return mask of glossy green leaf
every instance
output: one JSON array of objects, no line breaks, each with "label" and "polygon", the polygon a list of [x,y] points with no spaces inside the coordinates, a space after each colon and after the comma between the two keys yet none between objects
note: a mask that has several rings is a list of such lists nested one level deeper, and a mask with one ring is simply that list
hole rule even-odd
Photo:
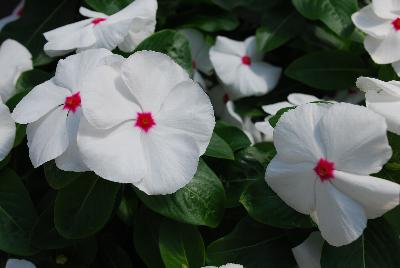
[{"label": "glossy green leaf", "polygon": [[234,152],[247,147],[250,146],[251,143],[249,139],[245,133],[240,129],[234,126],[229,125],[222,122],[217,122],[214,131],[217,134],[228,144]]},{"label": "glossy green leaf", "polygon": [[217,134],[214,132],[211,139],[209,144],[205,153],[205,155],[212,157],[225,159],[229,159],[233,160],[234,158],[234,154],[231,148],[228,143]]},{"label": "glossy green leaf", "polygon": [[115,183],[102,179],[95,175],[89,174],[76,180],[58,192],[55,203],[55,211],[54,216],[56,229],[62,236],[71,239],[77,239],[87,237],[99,231],[106,224],[110,217],[113,210],[120,184]]},{"label": "glossy green leaf", "polygon": [[281,109],[274,115],[268,119],[268,123],[274,128],[275,128],[278,122],[284,113],[291,110],[295,108],[296,107],[286,107],[288,108],[283,108]]},{"label": "glossy green leaf", "polygon": [[137,192],[138,196],[147,207],[164,216],[181,222],[196,225],[204,225],[214,227],[221,221],[224,211],[225,193],[222,184],[210,168],[205,164],[203,160],[200,160],[197,172],[191,182],[184,187],[173,194],[167,195],[149,196],[138,190]]},{"label": "glossy green leaf", "polygon": [[46,179],[50,186],[54,189],[59,190],[67,186],[75,180],[80,177],[84,177],[83,173],[84,174],[88,175],[86,173],[70,172],[65,171],[58,169],[55,163],[55,161],[51,161],[44,164],[44,170]]},{"label": "glossy green leaf", "polygon": [[207,32],[229,31],[233,30],[239,26],[239,22],[237,18],[233,14],[229,13],[222,13],[221,12],[211,15],[197,15],[185,22],[182,27],[185,28],[195,28]]},{"label": "glossy green leaf", "polygon": [[106,13],[104,14],[111,15],[117,12],[127,6],[135,0],[111,0],[113,1],[107,0],[85,0],[85,1],[90,7],[99,12]]}]

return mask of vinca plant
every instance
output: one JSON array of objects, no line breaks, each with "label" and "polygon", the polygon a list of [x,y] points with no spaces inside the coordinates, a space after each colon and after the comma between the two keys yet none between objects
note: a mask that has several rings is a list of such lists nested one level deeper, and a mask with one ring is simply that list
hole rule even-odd
[{"label": "vinca plant", "polygon": [[0,3],[0,268],[138,268],[338,268],[395,268],[400,266],[400,0],[31,0],[8,0]]}]

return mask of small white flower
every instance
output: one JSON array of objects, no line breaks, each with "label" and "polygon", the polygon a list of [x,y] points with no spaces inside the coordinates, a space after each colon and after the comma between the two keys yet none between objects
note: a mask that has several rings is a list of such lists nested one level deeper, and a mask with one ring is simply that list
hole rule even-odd
[{"label": "small white flower", "polygon": [[89,72],[98,65],[120,60],[120,57],[113,55],[108,50],[102,49],[93,49],[69,57],[64,60],[60,60],[57,66],[55,77],[33,88],[31,92],[21,100],[14,110],[12,115],[16,122],[23,124],[28,124],[27,130],[27,134],[30,158],[34,167],[37,167],[50,160],[55,159],[57,167],[63,170],[70,171],[84,171],[88,169],[82,162],[77,146],[76,142],[78,126],[81,119],[81,94],[83,78]]},{"label": "small white flower", "polygon": [[243,266],[238,264],[229,263],[218,267],[214,266],[208,266],[202,268],[244,268]]},{"label": "small white flower", "polygon": [[83,110],[86,120],[81,123],[78,135],[78,144],[84,160],[88,167],[100,176],[108,180],[123,183],[131,183],[147,194],[168,194],[176,191],[187,184],[195,174],[200,156],[204,153],[209,143],[215,123],[212,106],[208,97],[198,84],[191,80],[186,72],[168,56],[160,53],[148,51],[142,51],[132,55],[123,63],[120,71],[104,66],[97,68],[87,80],[82,95],[82,99],[85,104]]},{"label": "small white flower", "polygon": [[58,56],[66,54],[77,49],[78,51],[93,48],[105,48],[109,50],[113,50],[118,46],[123,52],[132,52],[138,44],[153,33],[155,29],[156,22],[157,0],[135,0],[134,2],[118,12],[110,16],[99,12],[92,11],[82,7],[80,9],[80,13],[84,16],[90,18],[78,22],[61,27],[43,34],[48,42],[45,44],[44,49],[47,54],[51,56]]},{"label": "small white flower", "polygon": [[11,116],[10,112],[8,108],[5,104],[2,103],[1,98],[0,101],[0,161],[4,159],[8,154],[12,148],[14,143],[16,131],[16,128],[15,123]]},{"label": "small white flower", "polygon": [[357,87],[364,91],[366,99],[366,104],[368,108],[385,117],[389,130],[397,134],[400,134],[400,81],[395,81],[385,82],[377,79],[365,77],[361,77],[357,79]]},{"label": "small white flower", "polygon": [[0,19],[0,31],[8,24],[19,19],[22,15],[25,2],[24,0],[23,0],[19,2],[19,3],[15,8],[12,13],[8,16],[4,17]]},{"label": "small white flower", "polygon": [[375,62],[380,64],[397,63],[393,66],[398,73],[400,70],[400,63],[397,62],[400,61],[400,6],[398,0],[373,0],[371,4],[363,8],[352,15],[352,19],[355,26],[368,35],[364,41],[364,46]]},{"label": "small white flower", "polygon": [[22,259],[8,259],[7,263],[6,264],[5,268],[36,268],[36,266],[32,263],[29,261]]},{"label": "small white flower", "polygon": [[32,56],[30,52],[21,44],[14,40],[8,39],[1,44],[0,49],[0,71],[1,75],[0,84],[0,93],[1,99],[5,102],[10,98],[17,93],[15,88],[17,80],[22,73],[29,70],[33,69]]},{"label": "small white flower", "polygon": [[211,74],[213,68],[211,62],[209,58],[209,54],[210,46],[206,42],[202,33],[196,30],[192,29],[183,29],[179,31],[186,36],[189,42],[191,47],[191,51],[193,72],[193,80],[199,83],[205,90],[206,84],[200,72],[209,75]]},{"label": "small white flower", "polygon": [[[399,204],[400,186],[392,182],[378,178],[369,176],[380,171],[383,165],[390,159],[392,152],[386,136],[387,126],[383,117],[361,106],[343,103],[336,104],[305,104],[283,114],[274,131],[274,144],[278,153],[267,167],[266,180],[270,187],[290,206],[301,213],[310,215],[318,226],[324,239],[333,246],[339,246],[351,243],[361,235],[366,226],[367,220],[379,217]],[[355,135],[353,130],[362,130]]]},{"label": "small white flower", "polygon": [[229,95],[232,99],[237,99],[242,97],[256,95],[256,96],[265,94],[273,89],[278,82],[282,69],[262,61],[263,55],[256,49],[256,41],[254,36],[248,38],[242,42],[232,40],[225,37],[218,36],[215,44],[210,50],[210,58],[217,75],[227,88]]},{"label": "small white flower", "polygon": [[292,251],[299,268],[321,268],[320,262],[322,250],[324,242],[320,232],[312,232],[309,236],[304,242],[292,249]]}]

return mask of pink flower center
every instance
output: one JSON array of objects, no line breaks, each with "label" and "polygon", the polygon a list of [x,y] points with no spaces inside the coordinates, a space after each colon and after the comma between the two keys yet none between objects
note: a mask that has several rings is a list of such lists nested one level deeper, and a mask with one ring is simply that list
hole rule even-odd
[{"label": "pink flower center", "polygon": [[248,56],[246,55],[242,57],[241,60],[244,65],[251,65],[251,58]]},{"label": "pink flower center", "polygon": [[396,18],[396,19],[392,21],[392,24],[396,31],[399,31],[400,29],[400,17]]},{"label": "pink flower center", "polygon": [[74,112],[75,113],[78,107],[81,106],[81,101],[80,92],[78,92],[68,97],[66,97],[64,105],[64,109],[70,111]]},{"label": "pink flower center", "polygon": [[333,162],[331,162],[323,158],[321,158],[318,162],[314,169],[315,173],[319,176],[321,181],[329,180],[334,178],[334,173],[335,163]]},{"label": "pink flower center", "polygon": [[95,25],[96,25],[102,22],[108,20],[105,18],[96,18],[91,21],[91,23]]},{"label": "pink flower center", "polygon": [[195,60],[192,60],[192,68],[195,69],[197,68],[197,65]]},{"label": "pink flower center", "polygon": [[24,11],[23,7],[19,9],[16,14],[17,14],[17,16],[21,17],[23,15]]},{"label": "pink flower center", "polygon": [[152,113],[150,112],[147,112],[143,113],[137,113],[137,117],[136,121],[135,126],[140,128],[146,132],[147,132],[156,124],[152,116]]},{"label": "pink flower center", "polygon": [[228,95],[226,93],[223,97],[223,102],[226,104],[230,99]]}]

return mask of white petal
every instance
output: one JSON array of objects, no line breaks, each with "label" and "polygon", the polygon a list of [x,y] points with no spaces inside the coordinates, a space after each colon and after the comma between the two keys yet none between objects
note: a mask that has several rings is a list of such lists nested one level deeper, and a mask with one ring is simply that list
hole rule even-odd
[{"label": "white petal", "polygon": [[274,128],[267,122],[256,122],[255,125],[256,129],[261,132],[264,135],[263,140],[266,141],[273,141],[273,132]]},{"label": "white petal", "polygon": [[37,121],[29,124],[27,128],[27,133],[29,152],[30,158],[32,163],[35,168],[50,160],[54,159],[64,153],[67,148],[69,143],[66,123],[67,111],[60,107],[52,111]]},{"label": "white petal", "polygon": [[153,34],[155,30],[156,22],[155,20],[150,20],[138,18],[134,18],[136,19],[133,19],[131,25],[129,26],[129,30],[128,34],[124,37],[123,41],[118,43],[118,48],[124,52],[129,53],[133,52],[136,47],[145,39]]},{"label": "white petal", "polygon": [[321,236],[320,232],[313,232],[303,243],[299,245],[292,249],[292,251],[299,268],[321,268],[320,262],[322,250],[324,242],[323,238]]},{"label": "white petal", "polygon": [[140,135],[140,129],[134,126],[134,121],[127,121],[111,129],[105,130],[100,130],[94,128],[82,117],[78,134],[78,146],[85,164],[99,176],[107,180],[122,183],[136,183],[142,179],[146,173],[146,167]]},{"label": "white petal", "polygon": [[55,159],[56,166],[60,169],[66,171],[70,171],[79,172],[90,171],[83,162],[82,158],[77,145],[77,134],[81,117],[82,112],[79,107],[75,113],[71,112],[68,114],[67,121],[67,130],[69,139],[69,143],[68,147],[64,153],[60,156]]},{"label": "white petal", "polygon": [[5,268],[36,268],[36,266],[32,263],[26,260],[20,259],[8,259],[7,263],[6,264]]},{"label": "white petal", "polygon": [[237,127],[242,128],[244,123],[242,118],[241,117],[235,110],[235,106],[233,101],[228,101],[226,104],[226,111],[222,117],[220,118],[227,122],[232,124]]},{"label": "white petal", "polygon": [[294,106],[290,103],[285,101],[281,102],[280,102],[272,104],[262,106],[262,109],[267,113],[271,115],[275,115],[278,111],[284,108],[292,107]]},{"label": "white petal", "polygon": [[395,19],[399,14],[399,12],[398,12],[400,8],[399,4],[397,0],[372,0],[372,7],[375,13],[382,18],[393,19]]},{"label": "white petal", "polygon": [[[363,175],[367,175],[379,172],[384,164],[390,159],[392,152],[386,136],[387,128],[385,121],[381,116],[361,106],[344,103],[339,103],[333,105],[321,119],[318,128],[320,134],[321,140],[325,147],[326,153],[325,155],[328,160],[334,162],[336,170],[346,171]],[[356,129],[358,135],[352,135]]]},{"label": "white petal", "polygon": [[14,143],[16,131],[16,128],[15,123],[10,114],[10,112],[7,106],[0,102],[0,161],[4,159],[8,154],[12,148]]},{"label": "white petal", "polygon": [[200,86],[204,89],[206,89],[206,83],[201,74],[197,70],[193,70],[193,80],[198,83],[199,83]]},{"label": "white petal", "polygon": [[[218,77],[225,85],[232,86],[238,81],[238,77],[239,67],[241,67],[241,58],[235,55],[229,54],[216,50],[215,47],[211,47],[209,54],[210,58],[216,73]],[[234,91],[238,91],[239,86],[237,85]]]},{"label": "white petal", "polygon": [[313,169],[314,165],[311,163],[307,163],[303,162],[294,164],[286,162],[277,156],[269,163],[266,171],[265,180],[272,189],[284,202],[297,211],[304,214],[310,214],[315,208],[315,184],[317,177]]},{"label": "white petal", "polygon": [[[250,36],[252,37],[248,37],[244,42],[245,50],[246,51],[245,55],[250,56],[250,57],[253,62],[257,61],[261,61],[263,57],[263,53],[260,52],[257,47],[256,40],[255,36]],[[244,56],[243,54],[242,56]]]},{"label": "white petal", "polygon": [[198,146],[200,154],[204,153],[210,141],[215,124],[214,112],[209,98],[205,92],[195,83],[190,81],[191,82],[183,82],[176,86],[170,93],[165,100],[158,114],[155,114],[156,122],[165,128],[169,128],[169,131],[186,134],[194,139]]},{"label": "white petal", "polygon": [[364,45],[365,48],[371,56],[374,61],[379,64],[387,64],[395,62],[400,60],[400,50],[396,48],[400,47],[400,33],[393,28],[390,31],[385,39],[377,39],[371,36],[368,36],[365,38]]},{"label": "white petal", "polygon": [[385,38],[386,36],[393,27],[390,21],[382,18],[378,17],[373,10],[371,5],[368,5],[352,15],[352,20],[356,27],[362,31],[376,38]]},{"label": "white petal", "polygon": [[305,104],[283,114],[274,130],[274,143],[280,157],[286,161],[297,163],[307,161],[315,164],[320,158],[324,156],[324,149],[320,143],[317,127],[318,123],[330,107],[330,104]]},{"label": "white petal", "polygon": [[145,152],[147,164],[147,173],[143,180],[134,185],[149,195],[170,194],[185,186],[193,177],[197,169],[200,154],[197,143],[191,136],[177,132],[159,125],[156,125],[146,133],[142,132],[142,136],[143,148]]},{"label": "white petal", "polygon": [[144,113],[150,111],[154,113],[158,112],[164,100],[175,86],[184,81],[190,80],[186,71],[165,54],[151,51],[141,51],[133,54],[125,61],[122,67],[122,78],[138,101]]},{"label": "white petal", "polygon": [[93,18],[104,18],[108,17],[107,15],[103,13],[90,10],[84,7],[80,7],[79,12],[82,15],[86,17]]},{"label": "white petal", "polygon": [[71,94],[70,91],[62,87],[57,86],[51,79],[37,86],[22,99],[15,108],[12,115],[15,121],[21,124],[25,124],[33,122],[39,119],[49,112],[55,108],[59,106],[63,106],[65,102],[65,98]]},{"label": "white petal", "polygon": [[136,0],[123,9],[116,13],[111,16],[118,18],[119,19],[135,18],[148,19],[153,19],[155,20],[158,4],[156,0]]},{"label": "white petal", "polygon": [[1,75],[0,84],[0,95],[1,99],[5,102],[10,98],[17,93],[15,87],[17,80],[22,73],[29,70],[33,69],[32,62],[32,57],[29,51],[21,44],[14,40],[8,39],[1,44],[0,49],[0,71]]},{"label": "white petal", "polygon": [[[92,27],[94,34],[96,37],[96,43],[89,48],[104,48],[110,50],[115,49],[119,44],[123,42],[129,31],[134,25],[134,21],[131,19],[118,20],[112,16],[105,21],[93,26]],[[82,48],[85,49],[85,47]]]},{"label": "white petal", "polygon": [[246,55],[246,47],[244,42],[236,41],[225,37],[219,36],[218,35],[216,41],[214,45],[211,49],[212,51],[219,52],[224,54],[233,55],[240,58]]},{"label": "white petal", "polygon": [[87,120],[95,127],[101,129],[107,129],[115,126],[127,120],[132,120],[136,118],[137,113],[141,110],[134,101],[135,100],[130,91],[125,85],[121,79],[120,74],[113,68],[109,66],[99,66],[89,74],[88,74],[83,85],[83,89],[81,93],[83,112]]},{"label": "white petal", "polygon": [[323,237],[329,244],[337,247],[349,244],[357,239],[362,235],[363,231],[366,227],[367,219],[363,207],[336,189],[330,182],[317,180],[316,185],[316,211],[317,223]]},{"label": "white petal", "polygon": [[400,186],[393,182],[375,177],[367,176],[362,176],[339,171],[335,171],[335,178],[331,181],[339,190],[363,206],[364,209],[368,218],[376,218],[381,216],[388,211],[399,205],[400,191]]},{"label": "white petal", "polygon": [[364,77],[359,77],[357,80],[356,84],[358,88],[364,92],[374,91],[376,92],[385,91],[383,92],[396,98],[400,98],[400,85],[396,85],[395,81],[387,82],[382,81],[374,78]]},{"label": "white petal", "polygon": [[321,100],[316,97],[308,94],[296,93],[291,93],[293,94],[289,94],[287,98],[289,102],[296,106],[312,102],[320,101]]}]

